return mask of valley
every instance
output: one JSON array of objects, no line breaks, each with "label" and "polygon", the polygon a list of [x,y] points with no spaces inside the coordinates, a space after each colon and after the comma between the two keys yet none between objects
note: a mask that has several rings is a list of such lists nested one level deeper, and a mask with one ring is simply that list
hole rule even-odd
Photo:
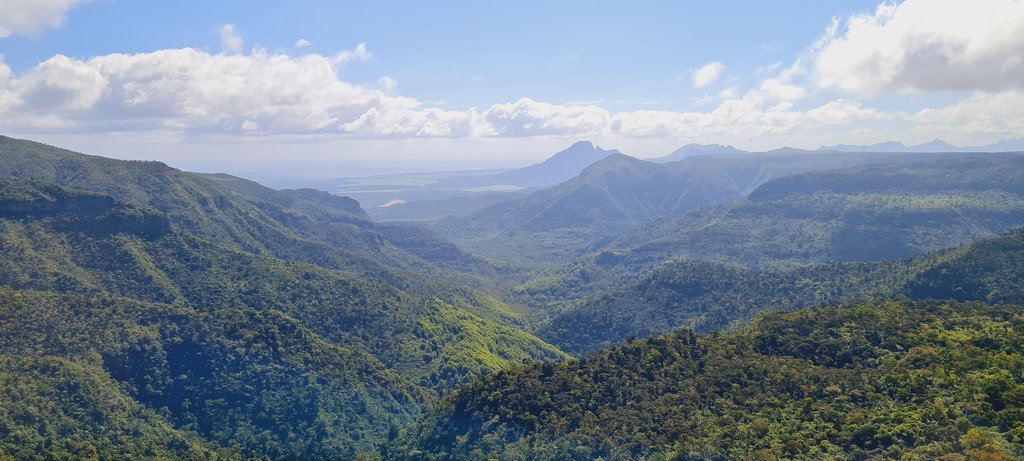
[{"label": "valley", "polygon": [[[370,215],[357,200],[313,189],[272,189],[232,175],[187,173],[157,162],[116,161],[7,137],[0,139],[0,356],[2,453],[12,456],[315,459],[717,459],[765,455],[797,459],[907,453],[925,456],[958,452],[1013,456],[1019,443],[1018,340],[1024,295],[1024,158],[1018,153],[702,153],[656,164],[578,142],[551,160],[579,174],[496,203],[448,197],[420,217]],[[931,401],[945,402],[940,419],[906,419],[930,410]],[[967,391],[972,386],[996,389],[980,397]],[[983,354],[963,363],[966,346]]]}]

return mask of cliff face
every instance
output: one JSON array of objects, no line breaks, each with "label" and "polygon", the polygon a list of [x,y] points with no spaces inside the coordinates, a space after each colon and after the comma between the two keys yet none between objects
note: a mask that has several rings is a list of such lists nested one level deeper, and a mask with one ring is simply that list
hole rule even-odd
[{"label": "cliff face", "polygon": [[158,238],[170,232],[172,228],[166,215],[150,209],[117,203],[111,196],[76,191],[34,181],[0,180],[0,219],[17,220],[44,220],[55,229],[68,232],[82,232],[94,236],[106,236],[121,233],[136,235],[145,238]]}]

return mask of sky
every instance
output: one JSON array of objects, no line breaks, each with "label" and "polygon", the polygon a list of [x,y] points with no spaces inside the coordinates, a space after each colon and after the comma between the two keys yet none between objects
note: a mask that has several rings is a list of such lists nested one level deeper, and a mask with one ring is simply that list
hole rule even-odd
[{"label": "sky", "polygon": [[0,0],[0,133],[106,156],[157,160],[195,171],[222,171],[252,177],[336,177],[388,172],[516,167],[538,161],[580,139],[642,158],[664,155],[687,143],[721,143],[750,150],[899,141],[913,145],[939,138],[964,147],[1024,136],[1024,0],[780,1],[655,2],[547,1],[492,2],[290,1]]}]

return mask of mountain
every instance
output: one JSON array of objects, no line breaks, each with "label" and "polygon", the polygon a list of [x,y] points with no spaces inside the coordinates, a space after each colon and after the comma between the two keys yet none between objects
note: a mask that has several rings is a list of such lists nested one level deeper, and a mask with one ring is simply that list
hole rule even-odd
[{"label": "mountain", "polygon": [[933,139],[932,141],[912,146],[907,147],[907,151],[912,152],[951,152],[959,150],[959,148],[939,139]]},{"label": "mountain", "polygon": [[1002,139],[994,143],[985,146],[969,147],[962,148],[965,150],[970,151],[1008,152],[1020,152],[1024,151],[1024,139],[1017,138],[1019,139]]},{"label": "mountain", "polygon": [[677,161],[690,157],[700,155],[725,154],[744,154],[748,152],[733,147],[728,145],[712,144],[703,145],[691,143],[683,146],[680,148],[665,156],[646,159],[648,161],[656,163],[665,163]]},{"label": "mountain", "polygon": [[644,223],[681,216],[699,208],[726,203],[742,197],[768,181],[800,173],[867,165],[899,164],[924,160],[970,156],[965,154],[907,154],[787,152],[693,157],[677,162],[658,164],[616,154],[587,167],[579,176],[553,187],[516,199],[487,207],[466,216],[443,220],[430,226],[442,236],[454,241],[471,253],[529,266],[572,258]]},{"label": "mountain", "polygon": [[[562,359],[566,355],[521,329],[526,316],[485,291],[489,266],[427,231],[372,223],[354,201],[311,190],[274,191],[236,177],[189,174],[154,162],[127,162],[82,155],[34,143],[1,138],[0,147],[0,353],[19,373],[0,383],[1,392],[16,390],[54,412],[22,417],[16,406],[0,405],[0,425],[25,436],[25,456],[88,454],[117,457],[119,427],[103,432],[75,409],[80,404],[100,418],[112,408],[132,408],[132,413],[111,415],[128,429],[152,425],[154,439],[138,439],[150,448],[127,445],[123,454],[146,450],[147,456],[206,457],[203,453],[273,458],[339,459],[374,451],[393,426],[413,418],[437,397],[475,378],[526,361]],[[50,391],[51,379],[68,379],[85,389],[105,389],[94,403],[84,403],[75,387]],[[33,442],[50,438],[57,423],[76,435],[66,447]]]},{"label": "mountain", "polygon": [[878,143],[870,145],[847,145],[843,144],[832,146],[823,146],[817,149],[821,151],[856,152],[1015,152],[1024,151],[1024,139],[1004,139],[987,145],[968,147],[958,147],[938,139],[929,142],[912,146],[907,146],[900,142],[891,141]]},{"label": "mountain", "polygon": [[1024,223],[1024,157],[1016,154],[988,154],[980,156],[941,159],[897,165],[855,167],[847,169],[803,173],[766,182],[740,200],[687,215],[650,223],[623,234],[614,245],[646,253],[654,251],[758,267],[799,265],[814,262],[904,258],[924,252],[953,246],[1009,230]]},{"label": "mountain", "polygon": [[682,327],[703,331],[714,331],[744,322],[765,310],[788,310],[855,301],[868,298],[955,299],[961,301],[1024,304],[1024,269],[1019,263],[1024,257],[1024,229],[958,247],[905,260],[888,262],[826,263],[779,271],[745,269],[729,265],[686,259],[674,260],[661,265],[639,280],[587,299],[557,314],[536,333],[569,353],[580,354],[623,342],[629,337],[647,337],[658,331],[669,331]]},{"label": "mountain", "polygon": [[521,194],[525,191],[554,185],[578,175],[586,167],[612,154],[617,154],[618,150],[604,150],[588,141],[579,141],[542,162],[521,168],[504,171],[478,170],[423,173],[395,174],[356,178],[343,178],[311,183],[312,186],[336,193],[356,197],[370,205],[370,211],[377,219],[404,220],[410,219],[429,220],[473,210],[505,200],[510,196]]},{"label": "mountain", "polygon": [[900,142],[892,141],[882,142],[869,145],[854,145],[842,144],[831,146],[822,146],[816,149],[820,151],[857,152],[907,152],[907,146]]},{"label": "mountain", "polygon": [[588,141],[579,141],[541,162],[525,167],[502,172],[492,175],[473,175],[448,177],[430,185],[430,188],[439,190],[457,188],[493,188],[497,187],[527,189],[554,185],[576,176],[587,167],[611,155],[623,155],[617,150],[605,150]]},{"label": "mountain", "polygon": [[[536,323],[578,312],[578,305],[597,294],[614,292],[639,281],[665,262],[679,258],[734,266],[723,274],[751,268],[758,274],[793,269],[792,280],[775,279],[756,286],[793,285],[808,276],[803,272],[807,265],[846,261],[854,268],[857,262],[904,259],[989,237],[1024,225],[1023,157],[1016,154],[954,154],[967,156],[882,166],[871,166],[803,173],[766,182],[743,198],[669,218],[647,222],[591,248],[590,252],[532,273],[513,290],[517,302],[531,306]],[[645,317],[634,298],[612,298],[594,309],[586,325],[615,320],[602,314],[602,308],[637,312],[636,325],[644,331],[681,326],[720,328],[729,324],[737,316],[712,317],[710,312],[679,311],[685,319],[673,321]],[[589,328],[577,328],[569,317],[557,325],[536,330],[544,337],[574,351],[579,341],[568,341],[548,329],[574,329],[573,334],[588,334]],[[742,300],[761,295],[756,287],[746,291]],[[677,301],[684,303],[692,301],[684,296]],[[735,306],[736,313],[747,308]]]},{"label": "mountain", "polygon": [[[522,316],[491,296],[454,286],[427,296],[306,262],[291,261],[222,247],[170,226],[158,211],[135,208],[96,194],[76,192],[43,183],[0,179],[0,222],[4,229],[3,263],[0,267],[0,284],[11,288],[81,294],[108,293],[142,301],[192,306],[196,308],[239,306],[285,313],[334,343],[364,348],[391,367],[431,389],[449,387],[528,357],[560,358],[559,351],[514,328]],[[87,208],[81,204],[101,198],[99,205]],[[412,348],[421,352],[414,357],[405,353]]]},{"label": "mountain", "polygon": [[[165,214],[171,224],[192,235],[221,246],[292,261],[306,262],[423,293],[439,293],[446,280],[456,279],[459,283],[472,285],[478,282],[480,273],[489,271],[479,260],[458,269],[424,260],[386,237],[390,230],[371,221],[355,201],[311,189],[278,191],[234,176],[186,173],[158,162],[124,161],[85,155],[29,141],[0,137],[0,177],[45,181],[78,190],[108,195],[118,201],[150,208]],[[468,255],[455,252],[450,256],[469,260]],[[412,242],[411,230],[400,241]],[[421,239],[435,239],[425,231]]]},{"label": "mountain", "polygon": [[608,349],[574,361],[532,365],[500,372],[462,389],[406,434],[388,453],[394,459],[441,460],[505,459],[562,460],[893,459],[1019,459],[1024,454],[1018,433],[1024,422],[1024,379],[1018,371],[1024,357],[1019,346],[1024,339],[1024,311],[1020,307],[909,301],[876,303],[763,315],[738,331],[699,336],[684,330]]},{"label": "mountain", "polygon": [[620,154],[618,150],[604,150],[588,141],[581,141],[575,143],[566,149],[557,153],[540,163],[498,174],[487,179],[491,184],[508,185],[513,185],[526,188],[554,185],[577,176],[587,167],[611,155]]}]

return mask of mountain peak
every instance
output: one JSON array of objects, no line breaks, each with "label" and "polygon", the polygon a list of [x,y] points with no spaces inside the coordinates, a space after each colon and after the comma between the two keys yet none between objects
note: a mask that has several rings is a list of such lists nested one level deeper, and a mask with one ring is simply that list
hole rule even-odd
[{"label": "mountain peak", "polygon": [[742,154],[747,152],[736,148],[730,145],[714,144],[703,144],[691,143],[685,145],[665,156],[651,159],[649,161],[660,163],[665,163],[682,160],[689,157],[701,155],[722,154]]},{"label": "mountain peak", "polygon": [[577,155],[583,154],[583,155],[596,153],[604,153],[608,154],[613,153],[620,153],[617,149],[606,150],[595,144],[590,141],[585,140],[576,142],[567,148],[557,153],[548,159],[549,161],[564,154]]},{"label": "mountain peak", "polygon": [[555,154],[542,162],[523,168],[507,172],[494,176],[493,179],[499,182],[519,185],[527,187],[536,187],[556,184],[576,176],[585,168],[596,162],[614,154],[620,154],[618,150],[604,150],[589,141],[578,141],[567,148]]},{"label": "mountain peak", "polygon": [[568,148],[563,151],[583,150],[584,149],[591,150],[596,149],[594,145],[591,141],[585,140],[581,140],[583,141],[578,141],[574,143]]},{"label": "mountain peak", "polygon": [[946,151],[957,150],[958,148],[940,139],[936,138],[928,142],[910,147],[911,150],[915,150],[919,151],[923,150],[940,151]]}]

